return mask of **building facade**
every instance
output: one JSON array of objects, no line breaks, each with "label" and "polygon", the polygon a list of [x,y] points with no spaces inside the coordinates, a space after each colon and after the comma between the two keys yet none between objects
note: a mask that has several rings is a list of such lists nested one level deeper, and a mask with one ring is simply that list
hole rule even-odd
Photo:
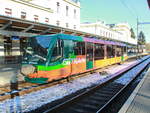
[{"label": "building facade", "polygon": [[[66,28],[75,30],[80,28],[80,2],[77,0],[0,0],[0,17],[4,20],[0,20],[0,63],[8,63],[6,62],[13,63],[18,63],[16,62],[20,61],[15,59],[19,59],[23,52],[23,47],[26,46],[26,40],[29,36],[24,36],[25,32],[27,34],[32,33],[33,29],[35,33],[40,34],[45,33],[46,30],[36,25],[38,23],[42,25],[42,24],[47,25],[52,25],[58,27]],[[34,24],[36,24],[34,25],[22,24],[22,21],[26,22],[30,22]],[[2,17],[6,17],[10,18],[10,21],[4,19]],[[11,18],[18,21],[18,23],[11,20]],[[16,32],[14,31],[20,31],[18,32],[14,33]],[[6,20],[6,24],[4,24],[5,22]]]},{"label": "building facade", "polygon": [[37,22],[42,23],[59,26],[61,27],[73,29],[78,29],[80,26],[80,2],[77,0],[4,0],[0,0],[0,15],[2,15],[16,18],[21,19]]},{"label": "building facade", "polygon": [[87,31],[94,34],[101,36],[101,37],[113,40],[115,40],[119,41],[124,42],[135,45],[137,44],[137,39],[133,39],[131,36],[130,28],[131,30],[131,28],[128,23],[111,24],[104,24],[106,23],[102,21],[98,21],[100,22],[92,23],[87,22],[82,24],[81,25],[80,30],[83,31],[87,32],[85,31]]}]

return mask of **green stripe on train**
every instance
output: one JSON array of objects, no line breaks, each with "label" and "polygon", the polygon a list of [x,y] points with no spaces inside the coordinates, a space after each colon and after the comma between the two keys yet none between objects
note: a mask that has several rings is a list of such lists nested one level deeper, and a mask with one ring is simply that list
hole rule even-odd
[{"label": "green stripe on train", "polygon": [[33,78],[25,77],[25,81],[33,83],[39,83],[40,84],[47,83],[48,78]]},{"label": "green stripe on train", "polygon": [[49,71],[58,69],[66,67],[64,66],[66,65],[59,64],[58,65],[52,66],[44,66],[38,65],[37,68],[39,71]]}]

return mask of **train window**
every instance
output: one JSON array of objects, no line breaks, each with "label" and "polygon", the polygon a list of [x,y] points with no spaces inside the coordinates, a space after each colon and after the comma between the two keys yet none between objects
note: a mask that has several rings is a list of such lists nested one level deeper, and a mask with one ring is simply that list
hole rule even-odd
[{"label": "train window", "polygon": [[116,48],[116,56],[119,57],[122,55],[122,47],[118,46]]},{"label": "train window", "polygon": [[115,57],[115,46],[111,45],[108,45],[107,48],[107,58],[110,58]]},{"label": "train window", "polygon": [[51,58],[51,62],[54,62],[58,60],[63,57],[63,40],[57,40],[57,42],[53,49],[52,55]]},{"label": "train window", "polygon": [[112,57],[115,57],[115,52],[116,46],[112,46]]},{"label": "train window", "polygon": [[95,57],[94,58],[95,60],[104,59],[104,45],[102,44],[95,44],[95,50],[94,54],[95,52]]},{"label": "train window", "polygon": [[123,47],[124,54],[125,53],[127,52],[127,47]]},{"label": "train window", "polygon": [[121,47],[121,55],[119,56],[123,56],[124,51],[124,47]]},{"label": "train window", "polygon": [[85,55],[85,42],[74,42],[74,54],[77,55]]}]

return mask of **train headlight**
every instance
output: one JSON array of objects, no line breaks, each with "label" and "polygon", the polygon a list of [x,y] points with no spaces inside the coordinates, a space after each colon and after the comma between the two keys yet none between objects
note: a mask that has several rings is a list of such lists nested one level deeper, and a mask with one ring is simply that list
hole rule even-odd
[{"label": "train headlight", "polygon": [[21,73],[25,75],[28,75],[34,73],[35,69],[36,68],[32,65],[23,65],[21,68]]}]

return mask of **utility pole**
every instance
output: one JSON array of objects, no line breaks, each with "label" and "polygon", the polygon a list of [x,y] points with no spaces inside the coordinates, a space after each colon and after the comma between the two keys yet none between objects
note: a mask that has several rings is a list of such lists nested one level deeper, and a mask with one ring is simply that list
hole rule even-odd
[{"label": "utility pole", "polygon": [[[138,55],[140,51],[139,51],[141,47],[143,51],[143,47],[139,44],[138,46],[138,37],[139,25],[145,25],[150,24],[150,22],[139,22],[138,17],[137,18],[137,57]],[[150,1],[150,0],[149,0],[149,1]]]},{"label": "utility pole", "polygon": [[137,59],[138,57],[139,52],[138,39],[138,35],[139,25],[139,21],[137,16]]}]

